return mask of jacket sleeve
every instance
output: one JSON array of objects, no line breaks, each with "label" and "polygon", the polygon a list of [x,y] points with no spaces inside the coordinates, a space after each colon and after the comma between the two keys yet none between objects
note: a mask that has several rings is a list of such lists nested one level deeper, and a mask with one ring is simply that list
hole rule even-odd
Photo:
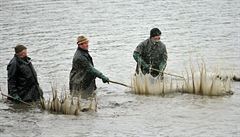
[{"label": "jacket sleeve", "polygon": [[104,76],[100,71],[95,68],[94,67],[86,58],[82,58],[78,61],[80,61],[80,65],[81,63],[83,68],[84,67],[87,73],[90,73],[88,74],[95,76],[93,77],[103,78]]},{"label": "jacket sleeve", "polygon": [[96,77],[101,78],[101,79],[105,77],[101,72],[92,66],[91,66],[89,70],[88,71],[90,74],[95,76]]},{"label": "jacket sleeve", "polygon": [[12,63],[11,61],[7,67],[8,75],[8,94],[12,96],[16,96],[17,94],[17,88],[16,86],[17,82],[16,77],[17,73],[16,75],[17,69],[17,63],[16,61],[12,61]]},{"label": "jacket sleeve", "polygon": [[137,48],[133,51],[140,54],[141,55],[143,50],[144,42],[142,42],[136,47]]},{"label": "jacket sleeve", "polygon": [[141,57],[142,52],[143,50],[144,42],[141,42],[136,48],[134,51],[133,56],[134,59],[137,63],[145,68],[148,68],[149,66]]},{"label": "jacket sleeve", "polygon": [[167,49],[166,51],[166,46],[164,44],[164,51],[163,58],[165,62],[167,62],[168,56]]},{"label": "jacket sleeve", "polygon": [[164,50],[163,53],[162,57],[163,59],[159,66],[159,70],[162,71],[164,71],[166,67],[167,63],[168,56],[166,48],[166,47],[163,43],[164,48],[162,49]]},{"label": "jacket sleeve", "polygon": [[144,68],[148,68],[149,67],[147,63],[141,58],[139,53],[136,51],[134,51],[133,56],[133,57],[137,63],[144,67]]}]

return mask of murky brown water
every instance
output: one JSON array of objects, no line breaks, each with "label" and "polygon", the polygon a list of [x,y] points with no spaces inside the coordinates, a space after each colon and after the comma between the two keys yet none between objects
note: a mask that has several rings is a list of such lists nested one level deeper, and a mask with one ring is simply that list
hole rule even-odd
[{"label": "murky brown water", "polygon": [[[70,0],[57,1],[51,0],[47,2],[42,0],[29,1],[19,0],[0,0],[0,7],[0,80],[0,85],[6,94],[7,75],[6,67],[13,55],[13,48],[16,44],[20,43],[28,46],[29,56],[33,59],[33,63],[37,71],[40,84],[44,91],[44,97],[50,97],[51,82],[56,82],[60,89],[64,87],[68,88],[68,78],[71,67],[72,58],[76,48],[76,38],[79,34],[83,34],[90,38],[90,50],[96,67],[113,80],[129,84],[136,64],[132,57],[132,53],[138,43],[147,38],[151,28],[158,27],[163,31],[162,41],[166,44],[169,56],[167,71],[172,73],[181,74],[189,65],[190,59],[197,60],[204,59],[209,69],[217,67],[228,73],[240,74],[240,9],[240,0],[221,0],[217,1],[205,0],[188,1],[184,0],[175,2],[170,0],[158,1],[131,1],[123,0],[117,1],[111,0],[97,1],[93,0],[83,1]],[[21,136],[43,136],[128,136],[201,136],[222,137],[231,136],[236,137],[240,136],[240,83],[234,83],[232,88],[235,94],[231,96],[217,97],[205,97],[188,94],[172,94],[164,97],[158,96],[142,96],[130,94],[127,88],[112,84],[104,84],[98,79],[98,104],[99,108],[97,113],[91,112],[83,113],[79,116],[53,115],[35,108],[24,109],[6,104],[0,99],[0,137]]]}]

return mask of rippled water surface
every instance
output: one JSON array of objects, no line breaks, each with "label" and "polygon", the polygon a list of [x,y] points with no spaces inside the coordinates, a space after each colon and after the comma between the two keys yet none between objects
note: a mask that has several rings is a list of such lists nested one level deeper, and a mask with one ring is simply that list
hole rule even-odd
[{"label": "rippled water surface", "polygon": [[[240,0],[220,0],[216,1],[206,0],[185,0],[177,1],[165,0],[161,1],[125,0],[105,0],[99,1],[91,0],[83,1],[74,0],[50,1],[38,0],[0,0],[0,85],[4,93],[7,93],[7,74],[6,67],[13,55],[15,45],[19,43],[26,45],[30,56],[37,72],[40,84],[44,91],[45,98],[51,96],[51,82],[57,84],[59,89],[68,88],[68,80],[73,55],[76,49],[76,37],[81,34],[86,35],[90,40],[90,53],[93,57],[96,68],[100,70],[112,80],[130,84],[131,77],[134,72],[136,64],[132,57],[133,50],[140,42],[149,37],[150,28],[156,27],[160,28],[162,32],[161,40],[166,44],[169,58],[166,71],[180,75],[190,63],[190,58],[194,62],[204,60],[210,73],[216,67],[226,73],[232,73],[240,76]],[[39,136],[43,137],[48,136],[153,136],[169,136],[184,137],[199,136],[224,137],[229,136],[240,137],[240,86],[238,82],[233,82],[232,89],[235,93],[231,96],[217,97],[205,97],[188,94],[174,94],[163,97],[159,96],[142,96],[131,94],[127,88],[113,84],[103,84],[101,80],[97,80],[98,112],[89,112],[83,113],[79,116],[71,116],[50,114],[35,108],[23,109],[23,106],[14,106],[4,103],[1,97],[0,102],[0,137],[23,136]]]}]

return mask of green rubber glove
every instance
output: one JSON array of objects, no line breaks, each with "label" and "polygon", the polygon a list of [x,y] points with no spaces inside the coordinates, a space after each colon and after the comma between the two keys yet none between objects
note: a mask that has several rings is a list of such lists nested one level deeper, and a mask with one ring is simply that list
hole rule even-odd
[{"label": "green rubber glove", "polygon": [[21,99],[17,94],[14,98],[15,100],[20,101]]},{"label": "green rubber glove", "polygon": [[108,83],[109,85],[109,80],[110,82],[109,78],[103,75],[102,78],[103,83]]},{"label": "green rubber glove", "polygon": [[15,95],[13,98],[15,103],[20,103],[21,99],[18,95]]},{"label": "green rubber glove", "polygon": [[166,66],[166,62],[161,62],[159,66],[159,70],[162,72],[165,70]]},{"label": "green rubber glove", "polygon": [[143,68],[145,72],[149,72],[150,66],[147,64],[142,64]]},{"label": "green rubber glove", "polygon": [[139,53],[138,52],[134,52],[133,54],[133,58],[134,58],[137,63],[138,61],[138,65],[139,63],[143,68],[144,71],[147,72],[149,71],[150,66],[141,58]]}]

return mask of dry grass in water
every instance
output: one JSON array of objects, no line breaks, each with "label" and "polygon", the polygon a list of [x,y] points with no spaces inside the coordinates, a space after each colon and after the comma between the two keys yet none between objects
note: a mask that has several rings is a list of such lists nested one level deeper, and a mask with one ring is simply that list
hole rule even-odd
[{"label": "dry grass in water", "polygon": [[182,90],[185,93],[190,93],[202,95],[215,96],[219,96],[233,94],[233,93],[231,90],[231,86],[232,82],[231,80],[231,76],[225,76],[223,80],[223,76],[220,72],[219,74],[218,71],[214,71],[214,73],[207,73],[207,71],[205,63],[200,64],[202,65],[198,65],[198,71],[196,72],[192,64],[190,68],[191,68],[190,73],[187,71],[186,77]]},{"label": "dry grass in water", "polygon": [[177,82],[170,77],[168,80],[166,76],[162,81],[161,79],[157,77],[155,78],[153,77],[149,74],[144,75],[141,71],[140,73],[133,76],[131,84],[132,88],[132,92],[136,94],[145,95],[163,95],[179,91],[179,87]]},{"label": "dry grass in water", "polygon": [[[42,109],[48,111],[52,113],[62,114],[71,115],[78,115],[83,111],[91,111],[89,110],[97,111],[97,105],[96,96],[92,97],[89,98],[89,100],[81,99],[81,96],[76,96],[78,97],[72,96],[66,92],[60,94],[62,95],[58,96],[58,92],[56,88],[52,88],[52,98],[47,99],[49,100],[44,100],[46,99],[41,100],[41,105]],[[90,100],[90,104],[89,102]]]},{"label": "dry grass in water", "polygon": [[164,95],[170,93],[176,92],[189,93],[201,95],[214,96],[230,95],[234,93],[231,91],[231,87],[232,81],[233,76],[227,75],[225,75],[225,76],[217,71],[214,71],[214,73],[207,73],[206,67],[204,62],[200,65],[198,65],[198,71],[195,71],[195,70],[192,64],[190,67],[190,74],[188,70],[185,77],[185,78],[181,80],[173,79],[171,76],[170,78],[165,76],[163,80],[159,78],[155,78],[148,74],[145,75],[140,72],[140,73],[133,76],[131,84],[133,93],[143,95]]}]

